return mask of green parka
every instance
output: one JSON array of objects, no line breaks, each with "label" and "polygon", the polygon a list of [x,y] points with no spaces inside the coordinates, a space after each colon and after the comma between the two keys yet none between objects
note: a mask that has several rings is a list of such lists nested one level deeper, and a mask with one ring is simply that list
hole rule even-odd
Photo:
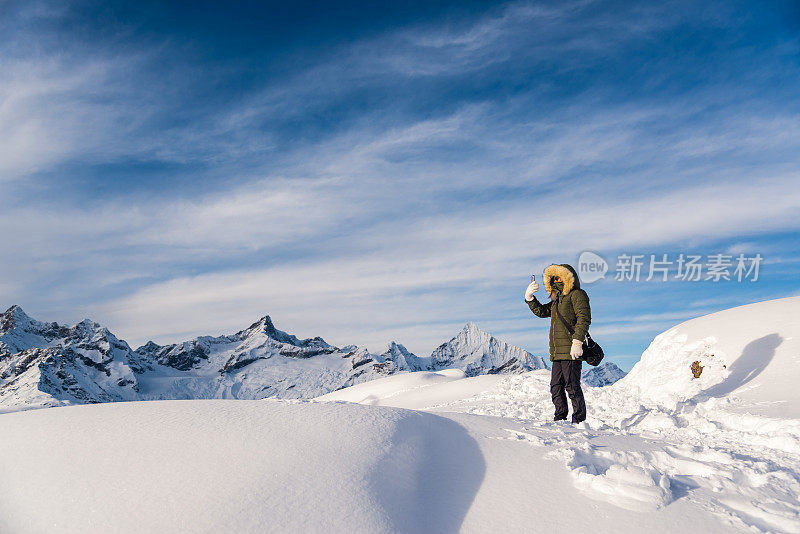
[{"label": "green parka", "polygon": [[[573,267],[567,264],[552,264],[544,272],[544,286],[551,298],[551,302],[543,304],[534,296],[532,301],[526,301],[532,312],[537,316],[542,318],[551,317],[549,338],[550,346],[550,360],[571,360],[570,351],[573,339],[583,342],[588,331],[591,321],[591,314],[588,294],[581,289],[577,274]],[[569,324],[574,326],[574,334],[570,334],[566,327],[551,308],[556,304],[561,315]],[[552,278],[559,275],[561,282],[552,283]]]}]

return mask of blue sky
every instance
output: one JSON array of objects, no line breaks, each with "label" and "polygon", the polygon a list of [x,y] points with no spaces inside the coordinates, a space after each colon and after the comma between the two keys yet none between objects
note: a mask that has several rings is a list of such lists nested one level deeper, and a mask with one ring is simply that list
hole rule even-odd
[{"label": "blue sky", "polygon": [[279,327],[302,337],[320,335],[333,344],[359,343],[379,351],[393,339],[424,355],[470,320],[498,336],[541,355],[547,349],[546,322],[533,318],[521,298],[530,276],[552,262],[575,263],[582,250],[594,250],[613,264],[618,254],[761,254],[764,258],[758,282],[615,282],[612,275],[587,287],[595,313],[592,331],[614,361],[629,369],[654,335],[685,319],[744,303],[800,294],[800,9],[795,2],[565,2],[239,3],[0,2],[0,223],[4,231],[0,264],[0,308],[18,303],[36,318],[70,323],[90,316],[136,346],[150,338],[160,343],[235,331],[269,313]]}]

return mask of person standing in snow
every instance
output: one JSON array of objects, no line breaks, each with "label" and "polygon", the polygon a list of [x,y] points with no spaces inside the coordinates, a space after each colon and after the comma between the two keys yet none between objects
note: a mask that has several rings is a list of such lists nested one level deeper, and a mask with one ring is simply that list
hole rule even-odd
[{"label": "person standing in snow", "polygon": [[[573,267],[567,264],[553,264],[544,269],[544,285],[552,301],[542,304],[533,294],[539,290],[538,284],[533,278],[525,293],[525,300],[533,314],[542,318],[551,317],[549,340],[550,359],[552,363],[551,394],[555,409],[554,421],[566,420],[568,412],[565,390],[569,395],[573,407],[572,423],[580,423],[586,419],[586,406],[580,383],[583,350],[582,346],[591,322],[589,298],[586,292],[580,288],[578,276]],[[570,333],[561,318],[574,327],[574,335]]]}]

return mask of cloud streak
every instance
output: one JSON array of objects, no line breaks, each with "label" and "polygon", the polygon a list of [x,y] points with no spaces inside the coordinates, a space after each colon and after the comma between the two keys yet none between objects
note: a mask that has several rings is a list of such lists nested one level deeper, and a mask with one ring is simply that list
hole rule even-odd
[{"label": "cloud streak", "polygon": [[[175,341],[201,333],[235,331],[267,312],[300,335],[322,335],[336,343],[363,343],[376,350],[393,338],[424,354],[468,320],[491,325],[517,343],[541,347],[541,324],[525,333],[530,318],[519,297],[526,277],[551,261],[569,261],[586,248],[610,254],[621,249],[761,246],[785,247],[778,234],[798,233],[797,155],[800,151],[799,111],[775,80],[793,72],[781,62],[798,47],[769,34],[759,48],[737,42],[744,19],[731,12],[643,7],[620,13],[602,2],[572,2],[547,5],[518,2],[463,16],[393,27],[323,49],[314,43],[295,51],[270,50],[222,65],[205,60],[202,39],[179,34],[143,35],[134,23],[97,49],[75,36],[35,31],[44,11],[34,11],[0,47],[0,138],[0,226],[14,229],[4,234],[0,297],[64,321],[88,313],[134,341]],[[600,332],[642,341],[663,322],[656,319],[631,325],[609,324]],[[686,313],[660,292],[645,315]],[[663,42],[683,42],[695,34],[714,36],[676,57]],[[622,310],[634,296],[598,291]],[[768,286],[772,295],[791,292],[785,277]],[[743,64],[757,64],[746,78],[735,77]],[[19,44],[40,34],[40,45],[27,49]],[[710,288],[696,300],[720,298]]]},{"label": "cloud streak", "polygon": [[[341,341],[343,332],[360,333],[367,343],[376,345],[392,324],[417,323],[411,346],[424,352],[421,332],[442,317],[501,317],[510,301],[516,303],[521,274],[556,258],[573,258],[583,249],[615,250],[621,247],[662,246],[695,237],[698,227],[715,236],[736,236],[757,226],[763,233],[793,227],[797,218],[800,195],[785,195],[768,218],[748,199],[759,190],[732,190],[727,194],[716,194],[714,206],[707,201],[711,188],[681,191],[655,201],[649,198],[597,208],[590,202],[571,205],[582,215],[560,222],[557,229],[570,239],[555,244],[536,237],[550,235],[550,221],[558,219],[559,208],[541,208],[533,218],[525,207],[501,214],[492,213],[434,217],[405,227],[401,234],[389,222],[350,238],[355,249],[373,250],[359,254],[300,261],[269,269],[237,270],[161,282],[108,305],[115,324],[138,325],[130,337],[192,335],[220,324],[241,324],[268,311],[309,328],[313,325]],[[615,219],[625,228],[610,233],[606,226],[592,229],[592,221]],[[613,327],[615,332],[652,330],[652,325],[629,327]],[[792,177],[765,184],[779,190],[796,178]]]}]

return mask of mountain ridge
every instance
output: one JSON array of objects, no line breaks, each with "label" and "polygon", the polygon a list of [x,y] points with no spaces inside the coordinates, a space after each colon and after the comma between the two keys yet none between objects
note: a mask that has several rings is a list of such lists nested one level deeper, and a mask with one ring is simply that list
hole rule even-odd
[{"label": "mountain ridge", "polygon": [[333,346],[320,337],[301,339],[277,328],[269,314],[234,334],[203,336],[177,343],[163,345],[150,341],[134,350],[102,325],[87,318],[73,326],[39,321],[28,316],[20,306],[14,305],[0,316],[0,411],[72,404],[132,400],[211,398],[308,398],[398,372],[457,368],[472,376],[480,374],[514,374],[548,367],[544,359],[498,339],[469,322],[449,341],[442,344],[428,357],[417,356],[397,341],[391,341],[384,352],[377,354],[357,345]]}]

